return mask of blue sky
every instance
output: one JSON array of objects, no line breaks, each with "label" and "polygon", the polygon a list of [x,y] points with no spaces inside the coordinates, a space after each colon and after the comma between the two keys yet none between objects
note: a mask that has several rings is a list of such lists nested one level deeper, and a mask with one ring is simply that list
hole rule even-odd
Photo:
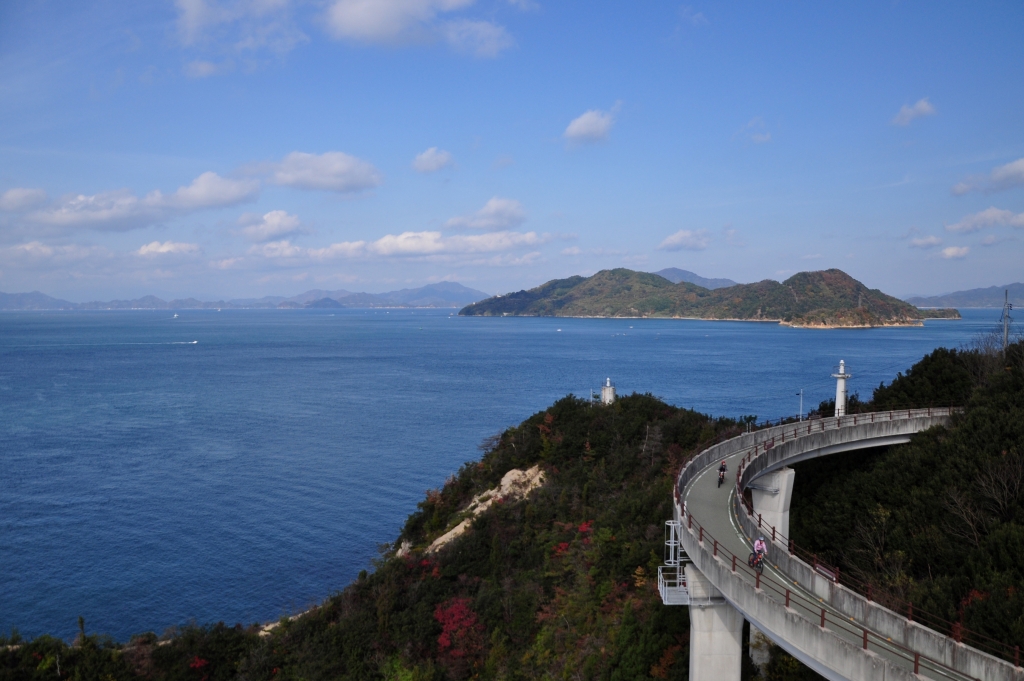
[{"label": "blue sky", "polygon": [[39,2],[0,3],[0,291],[39,290],[74,301],[153,294],[210,299],[296,293],[312,288],[384,291],[451,279],[491,293],[529,288],[550,279],[621,266],[650,271],[672,266],[747,282],[835,266],[891,294],[936,293],[1024,280],[1024,6],[1020,3],[781,3],[547,2],[540,0],[209,0]]}]

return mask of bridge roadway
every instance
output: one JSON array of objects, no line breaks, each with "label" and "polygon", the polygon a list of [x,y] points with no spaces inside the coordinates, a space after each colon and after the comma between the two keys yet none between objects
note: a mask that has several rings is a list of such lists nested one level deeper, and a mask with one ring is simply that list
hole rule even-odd
[{"label": "bridge roadway", "polygon": [[[871,679],[972,679],[1020,681],[1024,678],[1021,668],[920,625],[845,588],[833,570],[805,562],[790,553],[789,541],[778,528],[763,521],[758,527],[759,508],[749,509],[741,495],[747,487],[762,487],[762,497],[776,491],[754,482],[773,479],[770,474],[794,462],[845,451],[907,442],[913,433],[948,422],[949,410],[919,410],[859,415],[792,424],[746,434],[707,449],[684,466],[677,481],[675,509],[679,543],[692,563],[686,568],[691,614],[691,679],[739,679],[737,619],[732,608],[781,647],[826,678],[856,681]],[[763,533],[769,541],[768,564],[760,578],[746,566],[755,533]],[[723,458],[729,467],[727,483],[718,488],[716,467]],[[784,525],[788,534],[788,497]]]}]

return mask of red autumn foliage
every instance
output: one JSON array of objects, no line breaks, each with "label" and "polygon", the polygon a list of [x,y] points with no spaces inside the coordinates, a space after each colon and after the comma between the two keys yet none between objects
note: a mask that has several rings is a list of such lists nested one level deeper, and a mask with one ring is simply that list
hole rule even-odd
[{"label": "red autumn foliage", "polygon": [[470,606],[470,599],[462,597],[454,597],[439,605],[435,608],[434,617],[442,626],[442,632],[438,639],[438,646],[443,655],[456,659],[464,658],[474,655],[482,649],[482,634],[484,627]]},{"label": "red autumn foliage", "polygon": [[570,546],[570,542],[561,542],[554,547],[554,555],[559,556],[563,555],[568,552]]},{"label": "red autumn foliage", "polygon": [[594,521],[590,520],[580,524],[578,528],[578,532],[583,533],[588,533],[592,531]]},{"label": "red autumn foliage", "polygon": [[209,661],[199,657],[198,655],[195,655],[193,659],[189,664],[189,667],[193,669],[199,669],[208,665]]}]

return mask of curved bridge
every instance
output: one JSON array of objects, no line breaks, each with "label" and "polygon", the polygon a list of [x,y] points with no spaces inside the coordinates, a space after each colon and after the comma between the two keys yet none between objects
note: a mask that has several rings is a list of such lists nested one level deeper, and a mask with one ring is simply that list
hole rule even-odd
[{"label": "curved bridge", "polygon": [[[680,472],[675,487],[675,520],[668,523],[668,565],[659,570],[659,586],[665,604],[689,604],[691,615],[690,679],[739,681],[744,618],[774,642],[825,678],[855,681],[933,678],[1024,681],[1017,651],[938,620],[915,619],[912,605],[897,613],[873,601],[869,590],[863,595],[846,586],[839,570],[820,563],[816,557],[796,555],[788,534],[788,512],[794,473],[787,464],[841,452],[908,442],[913,434],[948,422],[952,411],[943,408],[862,414],[794,423],[749,433],[710,447],[690,460]],[[760,576],[746,566],[752,541],[759,533],[770,540],[766,567]],[[725,459],[730,470],[729,483],[718,488],[715,465]]]}]

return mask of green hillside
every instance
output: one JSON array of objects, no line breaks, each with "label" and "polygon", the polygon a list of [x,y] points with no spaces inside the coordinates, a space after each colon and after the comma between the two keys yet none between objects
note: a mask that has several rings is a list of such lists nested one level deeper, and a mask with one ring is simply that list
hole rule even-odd
[{"label": "green hillside", "polygon": [[771,280],[710,290],[687,282],[675,284],[658,275],[621,269],[603,270],[588,278],[578,276],[552,281],[533,289],[490,298],[470,305],[460,311],[460,315],[477,316],[640,317],[695,318],[725,320],[773,321],[795,326],[819,327],[854,326],[918,325],[927,317],[960,318],[955,310],[930,311],[926,313],[909,304],[863,284],[838,269],[798,273],[781,283]]}]

